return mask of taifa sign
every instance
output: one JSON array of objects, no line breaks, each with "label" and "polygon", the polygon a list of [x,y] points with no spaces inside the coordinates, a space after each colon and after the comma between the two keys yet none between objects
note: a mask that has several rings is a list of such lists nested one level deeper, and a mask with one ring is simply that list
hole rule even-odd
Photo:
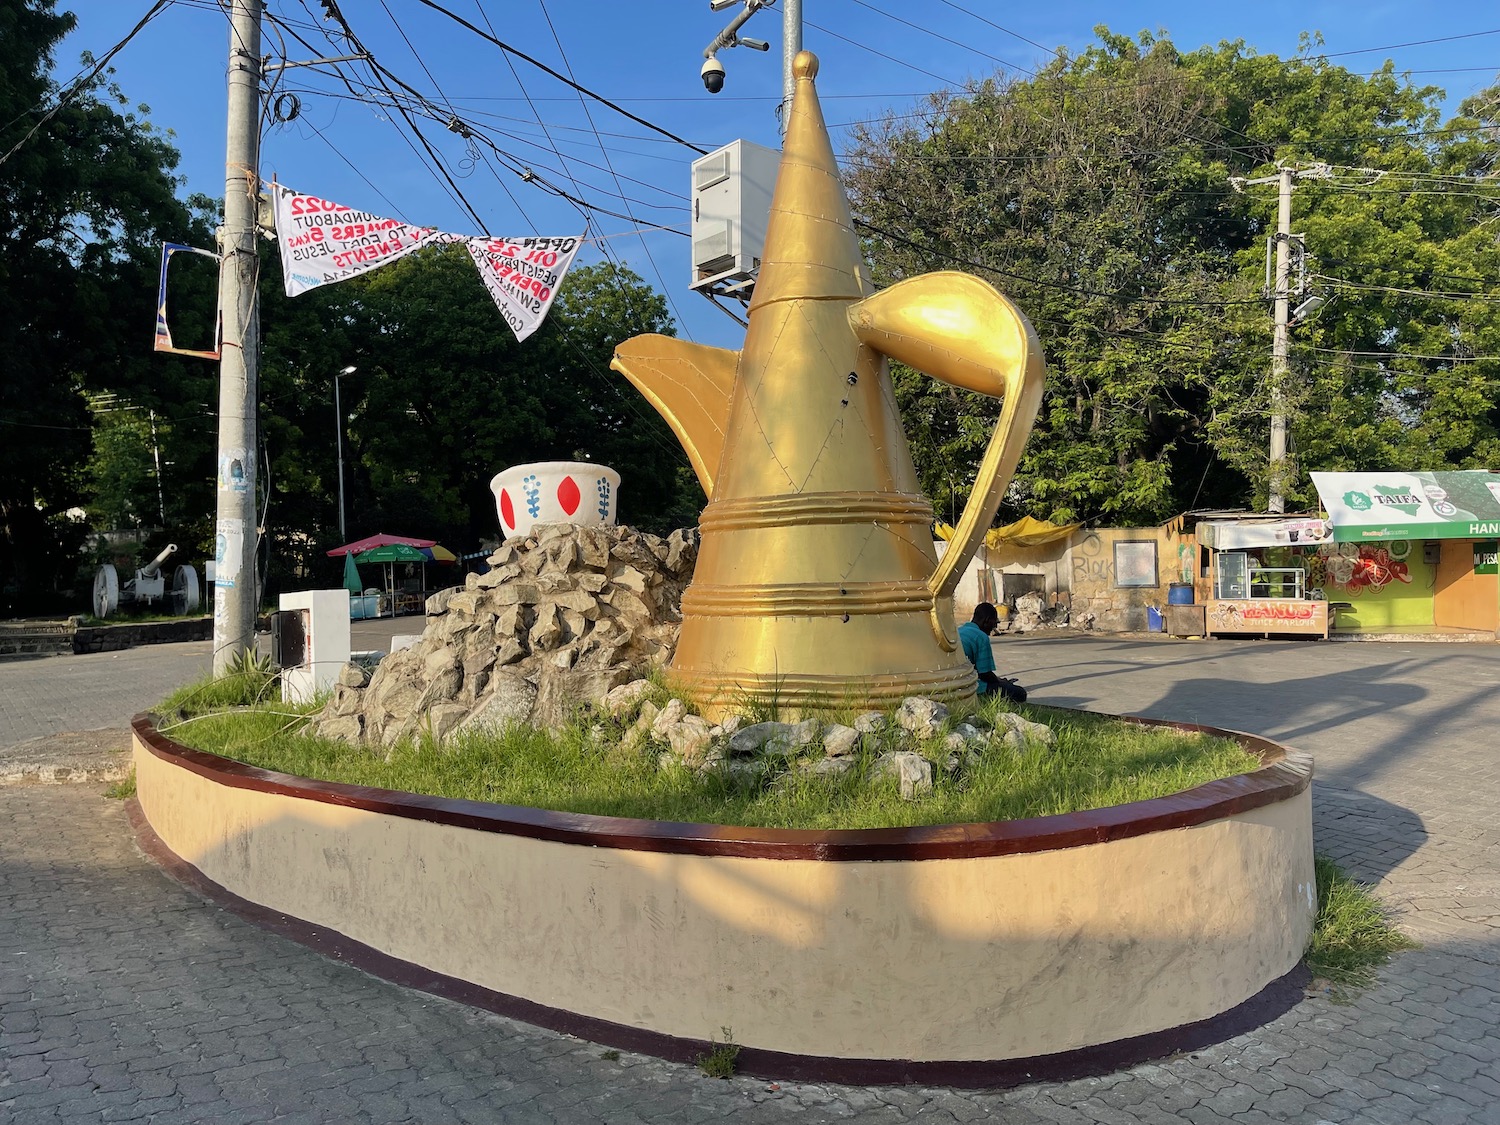
[{"label": "taifa sign", "polygon": [[1328,516],[1335,542],[1426,539],[1485,539],[1500,536],[1500,472],[1466,470],[1429,472],[1315,472],[1310,474]]}]

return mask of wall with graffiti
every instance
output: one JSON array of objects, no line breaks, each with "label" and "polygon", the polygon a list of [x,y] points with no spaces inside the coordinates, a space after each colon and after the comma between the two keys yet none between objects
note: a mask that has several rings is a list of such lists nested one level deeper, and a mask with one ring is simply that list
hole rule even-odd
[{"label": "wall with graffiti", "polygon": [[1287,565],[1302,565],[1307,570],[1307,589],[1322,589],[1330,602],[1348,602],[1353,608],[1340,611],[1335,621],[1338,631],[1433,625],[1435,567],[1424,560],[1423,543],[1403,540],[1375,544],[1331,543],[1304,549],[1287,549],[1292,556]]},{"label": "wall with graffiti", "polygon": [[[1143,528],[1101,528],[1077,531],[1069,547],[1068,570],[1074,624],[1082,624],[1091,614],[1093,627],[1104,631],[1144,631],[1147,627],[1147,606],[1161,607],[1167,603],[1170,583],[1196,582],[1195,566],[1198,555],[1197,539],[1185,529],[1182,517],[1160,526]],[[1128,573],[1120,573],[1122,563],[1129,564]],[[1136,568],[1146,565],[1145,575]]]}]

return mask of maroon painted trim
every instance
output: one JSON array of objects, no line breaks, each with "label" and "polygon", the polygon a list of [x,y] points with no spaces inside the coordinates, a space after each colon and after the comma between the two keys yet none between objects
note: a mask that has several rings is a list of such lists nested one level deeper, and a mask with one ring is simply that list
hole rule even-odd
[{"label": "maroon painted trim", "polygon": [[[1300,1001],[1310,974],[1301,963],[1245,1001],[1217,1016],[1178,1027],[1099,1045],[1022,1059],[981,1061],[929,1061],[836,1058],[743,1048],[737,1059],[737,1072],[760,1078],[857,1084],[916,1084],[979,1088],[1000,1088],[1045,1081],[1064,1081],[1109,1073],[1151,1059],[1206,1047],[1257,1028],[1286,1013]],[[334,931],[248,901],[215,882],[167,848],[153,830],[135,798],[127,802],[128,815],[142,851],[176,881],[254,925],[301,944],[315,952],[393,983],[597,1043],[689,1064],[711,1049],[711,1043],[668,1035],[579,1014],[505,994],[391,956]]]},{"label": "maroon painted trim", "polygon": [[581,814],[431,796],[303,778],[258,768],[178,744],[157,731],[150,715],[140,714],[131,721],[134,731],[154,756],[223,785],[476,830],[585,846],[682,854],[838,862],[954,859],[1030,853],[1088,845],[1213,822],[1288,799],[1310,786],[1312,771],[1309,759],[1289,759],[1285,747],[1257,736],[1205,726],[1126,716],[1129,722],[1207,733],[1232,739],[1264,761],[1260,770],[1216,780],[1176,794],[1106,808],[1020,820],[882,829],[826,830],[780,829],[657,821]]}]

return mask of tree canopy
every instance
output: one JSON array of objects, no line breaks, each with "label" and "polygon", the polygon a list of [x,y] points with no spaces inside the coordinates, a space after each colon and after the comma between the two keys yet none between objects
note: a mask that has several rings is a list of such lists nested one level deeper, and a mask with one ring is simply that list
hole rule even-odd
[{"label": "tree canopy", "polygon": [[[5,374],[0,380],[0,607],[42,605],[50,592],[71,585],[86,526],[68,513],[90,500],[91,417],[88,394],[109,390],[129,392],[131,405],[158,413],[161,428],[192,429],[205,392],[201,373],[182,361],[154,360],[147,345],[159,241],[211,238],[191,205],[177,198],[176,150],[146,119],[147,107],[132,108],[106,71],[59,106],[60,89],[49,77],[55,45],[75,24],[72,15],[55,11],[53,0],[10,0],[0,5],[0,155],[10,154],[0,165],[0,339]],[[138,448],[120,466],[139,478]],[[190,471],[191,451],[185,448],[175,467]],[[131,445],[123,440],[106,443],[112,450]],[[110,479],[117,493],[125,482]]]},{"label": "tree canopy", "polygon": [[[1412,85],[1390,65],[1361,76],[1318,56],[1312,40],[1292,59],[1256,54],[1240,41],[1184,53],[1163,37],[1124,38],[1100,27],[1097,44],[1077,56],[1061,55],[1033,78],[983,81],[962,94],[934,95],[913,116],[892,116],[857,130],[847,155],[851,198],[881,285],[939,267],[967,269],[991,280],[1033,319],[1049,365],[1048,394],[1008,500],[1011,514],[1129,523],[1154,521],[1194,506],[1265,503],[1271,322],[1264,294],[1266,236],[1275,230],[1276,188],[1232,183],[1273,173],[1278,165],[1329,165],[1327,178],[1298,180],[1292,229],[1306,236],[1309,288],[1333,301],[1294,330],[1287,404],[1299,477],[1290,500],[1315,505],[1306,469],[1500,467],[1500,293],[1496,289],[1500,203],[1494,90],[1442,122],[1439,89]],[[962,503],[998,412],[998,404],[898,369],[895,383],[923,483],[941,511]]]},{"label": "tree canopy", "polygon": [[635,333],[672,331],[664,299],[627,268],[608,263],[575,267],[566,278],[547,320],[529,340],[519,344],[499,316],[461,244],[422,251],[358,278],[290,299],[282,296],[279,265],[272,254],[264,264],[261,411],[271,479],[267,524],[277,565],[312,566],[337,539],[337,480],[333,374],[351,364],[357,371],[341,380],[348,536],[352,539],[377,531],[432,537],[461,548],[500,534],[489,479],[507,466],[537,460],[595,460],[621,472],[620,520],[660,531],[693,521],[703,500],[671,431],[627,383],[607,369],[614,344]]}]

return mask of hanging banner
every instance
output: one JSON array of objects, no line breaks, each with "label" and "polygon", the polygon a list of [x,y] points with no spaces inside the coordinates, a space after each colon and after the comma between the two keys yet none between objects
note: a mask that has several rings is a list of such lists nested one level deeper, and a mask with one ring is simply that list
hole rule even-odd
[{"label": "hanging banner", "polygon": [[502,316],[520,341],[527,339],[541,324],[582,241],[574,237],[522,237],[518,238],[471,238],[466,240],[467,248]]},{"label": "hanging banner", "polygon": [[216,360],[220,359],[220,326],[216,312],[213,328],[213,349],[190,349],[175,346],[168,321],[168,302],[167,293],[169,265],[174,254],[184,253],[201,256],[218,262],[221,258],[216,252],[164,241],[159,278],[158,301],[154,346],[156,351]]},{"label": "hanging banner", "polygon": [[360,211],[272,183],[275,219],[287,296],[295,296],[322,285],[344,280],[391,263],[426,245],[457,241],[457,236]]}]

